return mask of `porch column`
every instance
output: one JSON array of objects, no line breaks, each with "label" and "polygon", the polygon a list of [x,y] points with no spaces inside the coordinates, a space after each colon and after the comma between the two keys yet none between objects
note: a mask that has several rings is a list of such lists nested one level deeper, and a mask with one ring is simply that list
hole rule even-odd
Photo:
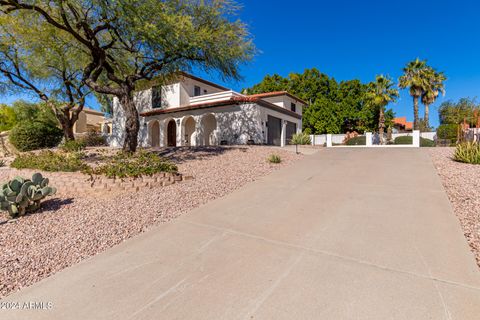
[{"label": "porch column", "polygon": [[161,120],[160,122],[159,120],[160,133],[159,131],[160,147],[166,147],[166,134],[167,120]]},{"label": "porch column", "polygon": [[181,118],[174,118],[174,119],[176,126],[176,145],[177,147],[182,146],[182,137],[181,122]]},{"label": "porch column", "polygon": [[281,147],[285,147],[286,145],[286,128],[287,122],[286,120],[282,120],[281,138]]}]

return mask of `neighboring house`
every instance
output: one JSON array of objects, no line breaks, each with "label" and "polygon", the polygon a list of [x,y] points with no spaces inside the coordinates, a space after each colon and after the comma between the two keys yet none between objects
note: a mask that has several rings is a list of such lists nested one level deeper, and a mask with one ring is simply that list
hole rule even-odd
[{"label": "neighboring house", "polygon": [[406,118],[407,117],[398,117],[393,119],[393,124],[394,122],[393,128],[393,132],[395,133],[399,133],[412,132],[413,130],[413,122],[408,122]]},{"label": "neighboring house", "polygon": [[75,134],[81,134],[93,131],[97,132],[101,132],[102,124],[105,120],[104,113],[89,108],[85,108],[80,112],[78,120],[74,124],[73,130]]},{"label": "neighboring house", "polygon": [[[287,144],[292,135],[302,131],[302,110],[308,103],[286,92],[275,92],[253,95],[244,95],[208,81],[182,72],[176,82],[160,87],[154,87],[140,92],[134,97],[140,116],[139,144],[144,147],[224,145],[251,144],[265,144],[283,146]],[[114,99],[113,108],[112,133],[109,141],[112,146],[119,147],[123,144],[125,130],[124,126],[125,120],[124,114],[118,99]]]}]

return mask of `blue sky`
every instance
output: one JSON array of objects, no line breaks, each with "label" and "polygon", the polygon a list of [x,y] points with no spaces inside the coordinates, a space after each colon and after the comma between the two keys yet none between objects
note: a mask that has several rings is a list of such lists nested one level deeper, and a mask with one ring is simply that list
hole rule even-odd
[{"label": "blue sky", "polygon": [[[446,84],[447,94],[432,107],[431,125],[438,126],[437,109],[441,102],[450,99],[455,100],[461,97],[480,97],[480,25],[478,18],[480,3],[473,1],[421,1],[404,0],[400,1],[314,1],[298,0],[293,2],[284,0],[273,1],[243,0],[241,19],[249,25],[257,47],[261,52],[251,63],[243,68],[244,81],[237,83],[228,82],[223,84],[238,90],[261,81],[264,75],[276,73],[285,76],[292,72],[301,72],[305,69],[314,67],[338,80],[345,80],[357,78],[365,82],[373,80],[376,74],[388,74],[395,79],[399,77],[405,64],[416,57],[427,59],[429,64],[446,73],[448,80]],[[413,119],[412,102],[407,91],[402,91],[400,100],[393,107],[397,115]]]},{"label": "blue sky", "polygon": [[[428,60],[429,64],[446,73],[448,80],[446,84],[447,94],[432,107],[431,124],[438,126],[437,109],[441,102],[450,99],[455,100],[461,97],[480,97],[480,24],[478,20],[480,4],[473,1],[435,1],[431,0],[421,1],[404,0],[400,1],[313,1],[299,0],[295,1],[279,0],[275,1],[237,0],[244,6],[239,17],[248,24],[255,43],[260,52],[251,63],[242,67],[243,80],[238,82],[223,82],[214,75],[200,75],[236,90],[251,86],[261,81],[266,74],[277,73],[286,77],[290,72],[301,72],[305,69],[314,67],[338,80],[359,79],[365,82],[373,80],[376,74],[387,74],[397,80],[403,67],[409,61],[417,57]],[[402,91],[400,100],[393,107],[398,116],[407,116],[411,121],[413,116],[411,99],[407,91]],[[18,97],[10,97],[7,101],[11,101]]]}]

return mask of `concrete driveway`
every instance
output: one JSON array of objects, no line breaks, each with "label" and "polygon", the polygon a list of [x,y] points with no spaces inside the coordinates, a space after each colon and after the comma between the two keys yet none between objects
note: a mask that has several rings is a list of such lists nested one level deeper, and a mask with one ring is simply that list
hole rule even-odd
[{"label": "concrete driveway", "polygon": [[291,319],[480,319],[480,273],[426,151],[417,149],[358,149],[340,148],[320,151],[289,167],[257,181],[226,197],[210,203],[170,223],[161,226],[8,297],[3,302],[51,302],[51,310],[0,311],[0,319]]}]

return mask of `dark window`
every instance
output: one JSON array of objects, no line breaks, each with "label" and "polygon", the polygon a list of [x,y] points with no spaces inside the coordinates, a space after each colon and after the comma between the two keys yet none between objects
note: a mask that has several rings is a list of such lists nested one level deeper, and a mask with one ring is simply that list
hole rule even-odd
[{"label": "dark window", "polygon": [[291,110],[292,112],[296,112],[296,104],[295,103],[291,103]]},{"label": "dark window", "polygon": [[194,86],[194,96],[200,96],[201,94],[201,88],[198,86]]},{"label": "dark window", "polygon": [[162,106],[162,91],[161,86],[157,86],[152,88],[152,108],[161,108]]}]

